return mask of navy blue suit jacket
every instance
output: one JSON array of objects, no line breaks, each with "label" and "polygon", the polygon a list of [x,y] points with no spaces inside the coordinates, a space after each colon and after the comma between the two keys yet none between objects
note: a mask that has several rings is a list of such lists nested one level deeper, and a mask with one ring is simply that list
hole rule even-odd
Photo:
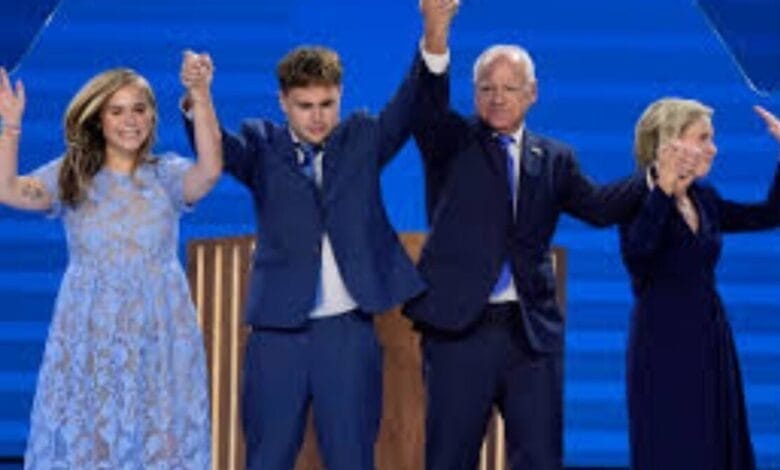
[{"label": "navy blue suit jacket", "polygon": [[314,304],[321,263],[321,237],[325,231],[329,235],[336,260],[347,289],[361,309],[369,313],[380,313],[421,292],[424,285],[390,224],[381,199],[380,172],[409,138],[424,66],[418,54],[410,71],[394,97],[376,117],[361,112],[352,114],[341,122],[324,143],[322,188],[318,189],[298,168],[296,152],[289,128],[261,119],[244,121],[238,136],[222,129],[225,168],[251,191],[257,223],[257,247],[253,262],[246,311],[246,322],[257,327],[294,328],[304,325]]},{"label": "navy blue suit jacket", "polygon": [[627,218],[639,203],[641,190],[630,178],[603,187],[596,185],[581,172],[570,147],[526,129],[524,134],[516,214],[513,218],[506,169],[506,156],[489,128],[478,119],[467,119],[449,109],[449,77],[445,74],[425,81],[428,90],[420,95],[422,111],[414,135],[422,155],[425,168],[428,223],[431,228],[418,267],[429,289],[405,306],[405,313],[420,326],[455,332],[465,330],[477,321],[497,279],[503,261],[509,258],[520,299],[522,320],[531,346],[538,351],[556,351],[562,347],[564,319],[557,303],[550,243],[561,213],[567,213],[594,225],[605,226]]}]

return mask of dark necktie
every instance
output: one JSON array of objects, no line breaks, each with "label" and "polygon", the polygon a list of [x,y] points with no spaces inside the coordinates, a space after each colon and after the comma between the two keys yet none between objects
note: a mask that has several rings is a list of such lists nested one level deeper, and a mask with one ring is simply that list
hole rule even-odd
[{"label": "dark necktie", "polygon": [[[515,176],[515,160],[511,152],[512,145],[514,144],[514,139],[511,135],[499,134],[496,137],[505,153],[506,157],[506,163],[510,200],[511,205],[514,213],[514,202],[516,198],[517,184],[517,179]],[[491,295],[497,295],[505,290],[509,286],[511,279],[511,271],[509,261],[505,260],[503,264],[497,281],[493,288]]]}]

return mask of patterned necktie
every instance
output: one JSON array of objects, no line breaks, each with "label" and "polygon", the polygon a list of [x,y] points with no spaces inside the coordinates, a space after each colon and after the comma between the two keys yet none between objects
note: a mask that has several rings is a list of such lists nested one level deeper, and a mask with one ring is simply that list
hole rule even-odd
[{"label": "patterned necktie", "polygon": [[[511,152],[512,146],[514,143],[514,139],[511,135],[499,134],[496,137],[506,154],[506,162],[508,183],[512,206],[514,212],[514,202],[516,198],[517,184],[517,179],[515,176],[515,160]],[[493,288],[491,295],[498,295],[509,287],[511,279],[511,271],[509,262],[507,259],[503,264],[497,281]]]},{"label": "patterned necktie", "polygon": [[315,167],[314,162],[316,155],[320,152],[320,147],[308,143],[298,142],[297,147],[300,153],[299,166],[301,172],[314,182],[315,180]]}]

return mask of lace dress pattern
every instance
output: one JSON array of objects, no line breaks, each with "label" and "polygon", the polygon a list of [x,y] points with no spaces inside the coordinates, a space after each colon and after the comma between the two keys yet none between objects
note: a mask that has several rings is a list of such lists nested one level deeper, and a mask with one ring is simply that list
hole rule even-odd
[{"label": "lace dress pattern", "polygon": [[173,155],[163,155],[154,163],[144,164],[132,176],[115,173],[105,168],[95,175],[86,200],[74,208],[61,204],[57,197],[57,177],[62,160],[55,160],[33,172],[55,198],[50,215],[63,218],[70,258],[57,298],[36,389],[25,460],[25,469],[163,469],[206,470],[211,466],[209,404],[204,347],[185,276],[177,256],[178,226],[181,213],[187,208],[183,198],[183,176],[192,161]]}]

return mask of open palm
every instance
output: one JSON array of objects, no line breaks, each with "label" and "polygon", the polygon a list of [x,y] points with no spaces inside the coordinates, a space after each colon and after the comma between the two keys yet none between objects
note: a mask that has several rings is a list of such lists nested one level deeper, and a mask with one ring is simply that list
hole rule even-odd
[{"label": "open palm", "polygon": [[24,88],[21,80],[17,80],[14,87],[12,87],[9,77],[5,69],[0,67],[0,118],[5,126],[17,126],[19,128],[25,105],[25,97]]},{"label": "open palm", "polygon": [[780,142],[780,119],[776,116],[764,108],[760,106],[755,106],[754,109],[765,122],[767,126],[768,131],[772,134],[777,141]]}]

